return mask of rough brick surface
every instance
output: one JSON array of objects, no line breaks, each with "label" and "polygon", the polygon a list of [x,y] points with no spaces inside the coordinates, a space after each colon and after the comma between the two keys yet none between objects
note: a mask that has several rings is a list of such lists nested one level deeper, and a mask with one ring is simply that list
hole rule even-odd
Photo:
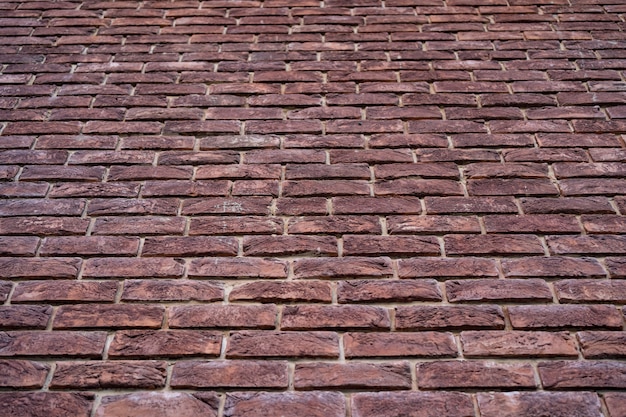
[{"label": "rough brick surface", "polygon": [[626,8],[621,0],[332,0],[38,1],[0,1],[0,416],[252,417],[256,416],[333,417],[551,416],[626,417],[626,144]]}]

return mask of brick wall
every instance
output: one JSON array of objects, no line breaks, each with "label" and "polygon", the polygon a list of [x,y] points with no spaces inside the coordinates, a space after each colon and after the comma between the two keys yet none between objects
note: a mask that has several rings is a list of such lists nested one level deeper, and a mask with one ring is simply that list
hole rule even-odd
[{"label": "brick wall", "polygon": [[388,0],[42,1],[8,0],[0,3],[0,352],[0,416],[301,417],[520,417],[626,417],[626,304],[626,10],[623,0]]}]

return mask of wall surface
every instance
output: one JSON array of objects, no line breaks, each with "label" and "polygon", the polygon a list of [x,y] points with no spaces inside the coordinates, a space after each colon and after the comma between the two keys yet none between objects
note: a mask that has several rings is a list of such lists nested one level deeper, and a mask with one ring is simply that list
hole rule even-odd
[{"label": "wall surface", "polygon": [[318,417],[626,417],[626,142],[626,6],[623,0],[387,0],[43,1],[0,1],[0,289],[0,415],[10,417],[248,417],[263,416]]}]

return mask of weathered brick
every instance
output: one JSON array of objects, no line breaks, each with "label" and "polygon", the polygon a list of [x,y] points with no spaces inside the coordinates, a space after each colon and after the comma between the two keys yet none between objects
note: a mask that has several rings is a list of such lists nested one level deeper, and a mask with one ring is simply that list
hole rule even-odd
[{"label": "weathered brick", "polygon": [[468,257],[460,258],[445,258],[425,257],[423,258],[411,258],[398,261],[399,273],[399,278],[425,278],[460,277],[458,278],[469,277],[475,278],[482,277],[498,277],[498,272],[494,260]]},{"label": "weathered brick", "polygon": [[146,279],[144,280],[127,280],[124,285],[122,296],[122,301],[215,301],[222,300],[224,291],[221,285],[215,283],[198,281],[182,280],[158,280]]},{"label": "weathered brick", "polygon": [[254,283],[243,284],[236,287],[229,293],[229,301],[248,301],[269,302],[292,301],[323,302],[331,302],[331,291],[329,283],[315,282],[252,282]]},{"label": "weathered brick", "polygon": [[562,357],[567,356],[576,357],[578,353],[575,341],[567,332],[516,331],[466,331],[461,333],[461,340],[464,356],[468,358],[475,357]]},{"label": "weathered brick", "polygon": [[602,417],[599,398],[595,393],[585,392],[570,393],[564,392],[555,393],[549,392],[534,392],[530,393],[518,392],[511,393],[478,393],[478,404],[482,417],[509,417],[513,416],[520,417],[527,417],[539,415],[543,413],[556,417]]},{"label": "weathered brick", "polygon": [[611,416],[620,417],[626,416],[626,395],[622,393],[616,393],[607,393],[603,395],[603,397],[611,414]]},{"label": "weathered brick", "polygon": [[238,389],[251,388],[263,388],[267,389],[288,388],[288,373],[287,362],[279,361],[226,360],[205,362],[197,361],[189,361],[177,362],[174,367],[171,382],[173,388],[234,388]]},{"label": "weathered brick", "polygon": [[37,362],[24,360],[0,360],[0,387],[18,389],[35,389],[42,388],[50,369],[49,365]]},{"label": "weathered brick", "polygon": [[444,237],[445,249],[447,254],[452,255],[510,255],[514,254],[523,255],[543,254],[544,250],[538,238],[533,235],[448,235]]},{"label": "weathered brick", "polygon": [[140,392],[136,393],[119,395],[108,395],[103,397],[95,415],[98,417],[121,417],[128,414],[129,412],[138,417],[168,417],[171,415],[169,410],[175,410],[176,415],[180,417],[191,417],[201,415],[209,417],[217,417],[217,398],[211,398],[213,401],[202,399],[187,393],[175,392]]},{"label": "weathered brick", "polygon": [[139,239],[128,237],[91,236],[85,237],[77,237],[50,237],[45,240],[40,251],[41,255],[48,256],[79,255],[94,256],[112,255],[131,256],[137,254],[139,246]]},{"label": "weathered brick", "polygon": [[53,279],[76,278],[79,272],[81,262],[80,258],[8,258],[0,258],[0,276],[4,278],[36,279],[38,278]]},{"label": "weathered brick", "polygon": [[621,304],[625,302],[626,298],[626,281],[622,280],[563,280],[555,282],[554,286],[559,300],[566,303],[569,302],[573,303],[588,302],[612,302]]},{"label": "weathered brick", "polygon": [[137,358],[160,357],[209,356],[219,356],[222,342],[222,335],[216,332],[192,330],[168,330],[164,331],[144,330],[124,330],[116,332],[108,351],[108,357],[113,358]]},{"label": "weathered brick", "polygon": [[451,417],[469,417],[475,415],[471,398],[468,394],[448,392],[410,392],[386,393],[357,393],[352,396],[352,408],[354,417],[389,417],[404,414],[413,417],[428,417],[432,416]]},{"label": "weathered brick", "polygon": [[588,235],[586,236],[549,236],[547,239],[548,246],[553,254],[592,254],[596,255],[605,254],[612,254],[619,255],[626,252],[626,236],[594,235]]},{"label": "weathered brick", "polygon": [[344,395],[337,392],[330,392],[318,391],[309,393],[292,392],[270,393],[252,393],[230,394],[226,396],[224,415],[228,417],[258,417],[268,415],[286,415],[291,414],[303,416],[319,417],[323,416],[332,417],[343,417],[346,411]]},{"label": "weathered brick", "polygon": [[551,362],[541,362],[538,366],[538,371],[544,388],[551,390],[558,389],[567,389],[596,388],[610,389],[612,388],[623,389],[626,384],[626,366],[623,362],[607,361],[555,361]]},{"label": "weathered brick", "polygon": [[287,262],[279,259],[265,258],[199,258],[191,261],[188,272],[190,277],[218,277],[241,278],[263,278],[267,279],[278,278],[286,278],[288,266]]},{"label": "weathered brick", "polygon": [[166,373],[166,363],[162,361],[118,361],[112,362],[108,361],[102,362],[88,361],[90,362],[58,362],[51,383],[51,389],[74,389],[119,388],[136,388],[149,389],[160,388],[165,385]]},{"label": "weathered brick", "polygon": [[416,197],[403,196],[381,197],[332,197],[333,212],[338,215],[347,214],[418,214],[422,211],[420,199]]},{"label": "weathered brick", "polygon": [[189,231],[189,235],[242,235],[265,234],[282,234],[284,227],[282,219],[278,218],[259,216],[239,216],[225,217],[211,216],[207,217],[192,218]]},{"label": "weathered brick", "polygon": [[142,250],[142,256],[235,256],[238,251],[238,243],[234,238],[224,237],[190,236],[181,237],[163,236],[146,238]]},{"label": "weathered brick", "polygon": [[100,357],[104,349],[106,338],[106,332],[98,332],[56,331],[52,332],[42,331],[14,331],[0,333],[0,356],[5,357],[34,356],[69,357]]},{"label": "weathered brick", "polygon": [[513,329],[567,328],[609,328],[616,329],[622,327],[622,316],[618,310],[613,306],[607,305],[547,305],[543,306],[515,306],[509,307],[509,314]]},{"label": "weathered brick", "polygon": [[321,363],[302,363],[296,364],[294,378],[294,387],[299,390],[322,389],[363,389],[368,390],[372,389],[381,390],[406,389],[411,388],[411,370],[408,362],[395,362],[382,364],[359,363],[347,364]]},{"label": "weathered brick", "polygon": [[542,301],[547,302],[552,301],[552,294],[546,282],[540,279],[508,279],[504,280],[496,279],[473,279],[469,280],[452,280],[446,281],[446,291],[449,302],[480,302],[499,301],[522,302],[538,302]]},{"label": "weathered brick", "polygon": [[387,217],[387,229],[389,234],[424,234],[447,233],[480,233],[480,225],[477,217],[461,216],[430,215],[428,216],[391,216]]},{"label": "weathered brick", "polygon": [[392,270],[391,259],[384,257],[374,257],[370,258],[358,257],[331,259],[327,258],[311,259],[304,258],[295,260],[293,266],[295,279],[301,279],[322,278],[331,279],[355,277],[383,277],[392,275]]},{"label": "weathered brick", "polygon": [[276,306],[272,305],[204,305],[202,306],[180,306],[172,307],[169,311],[168,324],[172,328],[274,328],[276,324],[277,310]]},{"label": "weathered brick", "polygon": [[406,332],[394,333],[355,332],[353,333],[346,333],[343,340],[346,358],[371,357],[454,357],[457,355],[457,349],[455,341],[453,337],[450,333],[438,332],[428,332],[408,333]]},{"label": "weathered brick", "polygon": [[348,329],[386,329],[390,328],[390,322],[388,310],[380,307],[366,306],[311,306],[303,305],[301,306],[285,306],[282,313],[281,322],[281,329],[286,330],[299,330],[318,329],[320,330],[336,328]]},{"label": "weathered brick", "polygon": [[339,354],[339,339],[337,334],[333,332],[303,332],[291,331],[287,332],[265,331],[240,331],[231,333],[226,353],[226,358],[261,358],[284,357],[316,357],[337,358]]},{"label": "weathered brick", "polygon": [[336,239],[334,237],[320,236],[268,236],[250,237],[246,236],[243,240],[243,251],[246,256],[287,256],[291,255],[324,256],[336,256],[338,252]]},{"label": "weathered brick", "polygon": [[447,329],[504,329],[504,315],[500,306],[488,305],[480,305],[478,306],[404,306],[396,307],[396,328],[399,330],[424,330]]},{"label": "weathered brick", "polygon": [[135,327],[140,328],[156,328],[160,327],[163,319],[164,308],[160,306],[138,305],[104,305],[93,304],[89,305],[66,305],[59,307],[55,316],[53,324],[55,329],[85,328],[112,327],[117,328]]},{"label": "weathered brick", "polygon": [[89,417],[94,399],[94,395],[86,393],[64,393],[42,392],[4,392],[0,394],[0,406],[7,415],[28,415],[34,417],[57,417],[66,416],[69,409],[77,417]]},{"label": "weathered brick", "polygon": [[555,256],[549,257],[526,257],[522,259],[506,259],[502,260],[502,267],[506,277],[517,277],[521,278],[534,277],[559,278],[567,278],[604,277],[606,273],[601,264],[595,258],[574,258]]},{"label": "weathered brick", "polygon": [[40,305],[36,305],[32,306],[0,306],[0,326],[3,330],[14,329],[45,329],[52,315],[52,309],[50,306]]},{"label": "weathered brick", "polygon": [[626,332],[602,331],[597,331],[584,331],[578,333],[578,338],[580,342],[583,354],[587,358],[595,358],[599,359],[617,357],[622,357],[626,356]]},{"label": "weathered brick", "polygon": [[516,388],[520,389],[536,387],[533,369],[529,364],[502,363],[477,361],[439,361],[441,362],[422,363],[417,365],[417,386],[422,389],[479,388]]},{"label": "weathered brick", "polygon": [[339,303],[357,303],[394,301],[398,302],[415,301],[440,301],[442,297],[436,281],[432,280],[403,280],[399,281],[391,280],[354,280],[340,282],[337,287],[337,299]]}]

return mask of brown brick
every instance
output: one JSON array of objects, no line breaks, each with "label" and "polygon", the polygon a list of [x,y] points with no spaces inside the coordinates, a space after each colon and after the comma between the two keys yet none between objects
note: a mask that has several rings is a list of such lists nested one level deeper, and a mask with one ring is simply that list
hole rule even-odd
[{"label": "brown brick", "polygon": [[33,306],[0,306],[0,326],[3,330],[14,329],[45,329],[53,313],[51,306],[39,305],[35,305]]},{"label": "brown brick", "polygon": [[161,280],[146,279],[144,280],[127,280],[124,285],[122,296],[122,301],[217,301],[222,300],[224,291],[221,285],[216,283],[200,281],[182,280],[169,280],[165,279]]},{"label": "brown brick", "polygon": [[566,197],[554,198],[534,197],[520,198],[521,206],[526,214],[558,214],[556,213],[569,214],[598,213],[609,213],[613,214],[614,210],[611,206],[607,197]]},{"label": "brown brick", "polygon": [[238,251],[238,244],[236,239],[227,237],[216,237],[196,236],[192,237],[188,236],[182,237],[160,236],[146,238],[142,250],[142,256],[235,256]]},{"label": "brown brick", "polygon": [[189,266],[188,273],[190,277],[218,277],[241,278],[260,278],[264,279],[281,278],[286,278],[288,266],[287,262],[282,260],[269,258],[202,258],[192,260]]},{"label": "brown brick", "polygon": [[52,279],[77,278],[81,263],[81,258],[10,258],[0,258],[0,277],[8,278],[34,279],[39,278]]},{"label": "brown brick", "polygon": [[287,357],[305,358],[316,357],[339,358],[339,339],[337,334],[333,332],[297,332],[291,331],[287,332],[265,331],[240,331],[231,333],[226,353],[226,358],[264,358]]},{"label": "brown brick", "polygon": [[[183,196],[190,197],[207,196],[222,196],[228,194],[229,186],[226,181],[197,181],[175,180],[148,180],[144,185],[142,193],[143,197],[150,197]],[[178,204],[173,212],[177,212]]]},{"label": "brown brick", "polygon": [[509,307],[509,314],[513,328],[518,329],[563,328],[609,328],[618,329],[622,327],[622,316],[618,310],[613,306],[609,305],[547,305],[543,306],[515,306]]},{"label": "brown brick", "polygon": [[391,236],[375,236],[371,237],[367,236],[360,236],[344,235],[343,248],[345,256],[375,256],[382,253],[392,256],[431,255],[439,255],[441,250],[439,243],[435,237]]},{"label": "brown brick", "polygon": [[338,284],[337,289],[337,298],[339,303],[389,302],[428,301],[440,301],[442,297],[436,281],[432,280],[356,280],[352,281],[343,281]]},{"label": "brown brick", "polygon": [[417,366],[417,384],[420,389],[460,388],[534,388],[536,384],[532,367],[527,364],[501,364],[493,362],[453,361],[441,361],[443,362],[422,363]]},{"label": "brown brick", "polygon": [[354,333],[345,333],[343,341],[345,349],[345,354],[347,358],[369,357],[455,357],[457,354],[457,349],[455,341],[451,333],[439,332],[427,332],[409,333],[405,332],[395,333],[356,332]]},{"label": "brown brick", "polygon": [[287,256],[291,255],[324,256],[337,256],[337,242],[334,237],[318,236],[268,236],[250,237],[246,236],[243,240],[243,251],[246,256]]},{"label": "brown brick", "polygon": [[561,214],[557,215],[545,214],[537,215],[518,215],[514,216],[502,215],[494,215],[484,216],[485,228],[488,233],[536,233],[540,234],[551,233],[557,233],[561,234],[572,233],[581,233],[581,228],[575,216]]},{"label": "brown brick", "polygon": [[617,357],[626,357],[626,332],[602,331],[597,331],[584,331],[578,333],[578,338],[580,342],[584,357],[589,358],[599,359]]},{"label": "brown brick", "polygon": [[477,217],[463,216],[446,216],[431,215],[427,216],[391,216],[387,217],[387,229],[390,234],[427,234],[450,233],[480,233],[480,226]]},{"label": "brown brick", "polygon": [[424,200],[426,204],[426,210],[428,214],[445,214],[468,213],[476,214],[485,213],[517,213],[518,209],[512,197],[426,197]]},{"label": "brown brick", "polygon": [[332,202],[334,214],[406,214],[418,214],[422,211],[421,206],[420,199],[416,197],[405,196],[389,197],[349,197],[336,197],[332,198]]},{"label": "brown brick", "polygon": [[381,233],[381,227],[379,219],[373,216],[312,216],[310,217],[299,217],[289,219],[287,230],[291,234],[338,234],[349,233],[372,234],[377,234]]},{"label": "brown brick", "polygon": [[227,360],[206,362],[196,361],[189,361],[177,362],[174,367],[171,382],[172,387],[180,389],[199,388],[235,388],[239,389],[248,388],[262,388],[266,389],[277,388],[288,388],[288,375],[287,362],[278,361]]},{"label": "brown brick", "polygon": [[564,302],[578,303],[583,302],[612,302],[622,304],[626,301],[626,281],[622,280],[563,280],[555,283],[554,285],[559,301]]},{"label": "brown brick", "polygon": [[185,219],[181,217],[168,217],[145,216],[141,217],[101,217],[97,219],[92,233],[99,235],[127,235],[166,234],[182,234],[185,227]]},{"label": "brown brick", "polygon": [[410,392],[386,393],[355,393],[352,398],[353,417],[386,417],[397,416],[403,413],[411,417],[428,417],[432,416],[449,417],[471,417],[475,415],[471,398],[468,394],[448,392]]},{"label": "brown brick", "polygon": [[626,416],[626,393],[607,393],[603,395],[605,401],[612,417],[622,417]]},{"label": "brown brick", "polygon": [[621,278],[626,277],[626,258],[620,257],[613,257],[611,258],[606,258],[605,263],[609,272],[613,278]]},{"label": "brown brick", "polygon": [[400,195],[433,196],[431,195],[446,196],[459,196],[463,194],[462,190],[458,182],[450,180],[428,179],[401,178],[393,180],[383,180],[377,181],[374,185],[374,191],[377,196]]},{"label": "brown brick", "polygon": [[391,326],[388,311],[384,308],[369,306],[304,306],[285,306],[281,318],[281,328],[284,330],[298,330],[317,329],[321,330],[334,328],[353,329],[387,329]]},{"label": "brown brick", "polygon": [[47,364],[24,360],[0,360],[0,387],[4,388],[23,389],[39,389],[43,387],[50,368]]},{"label": "brown brick", "polygon": [[301,279],[321,278],[332,279],[354,277],[383,277],[392,275],[392,270],[391,259],[384,257],[369,258],[361,257],[352,257],[348,258],[343,258],[331,259],[327,258],[311,259],[304,258],[295,260],[293,266],[295,279]]},{"label": "brown brick", "polygon": [[104,349],[106,338],[106,332],[95,332],[57,331],[53,332],[35,331],[15,331],[13,332],[4,332],[0,333],[0,356],[4,357],[27,356],[77,357],[100,357]]},{"label": "brown brick", "polygon": [[166,417],[169,410],[175,410],[177,417],[191,417],[200,415],[210,417],[217,417],[217,405],[218,401],[206,401],[187,393],[175,392],[140,392],[136,393],[119,395],[108,395],[103,397],[95,415],[98,417],[122,417],[131,413],[137,417]]},{"label": "brown brick", "polygon": [[117,331],[108,351],[108,357],[113,358],[175,357],[194,356],[219,356],[222,342],[222,335],[215,332],[206,331],[168,330],[164,331],[142,330]]},{"label": "brown brick", "polygon": [[521,278],[534,277],[559,278],[566,278],[605,277],[606,273],[600,263],[595,258],[571,258],[565,257],[553,256],[551,257],[526,257],[522,259],[508,259],[502,260],[502,265],[504,273],[506,277],[517,277]]},{"label": "brown brick", "polygon": [[192,218],[189,233],[191,235],[239,235],[246,234],[282,234],[284,228],[282,219],[269,217],[257,216],[242,216],[222,217],[212,216],[208,217]]},{"label": "brown brick", "polygon": [[89,224],[89,220],[75,217],[11,217],[9,218],[0,218],[0,233],[7,235],[81,235],[86,234]]},{"label": "brown brick", "polygon": [[169,311],[169,318],[168,320],[170,328],[274,328],[276,324],[277,308],[273,305],[265,305],[261,306],[253,305],[205,305],[201,306],[180,306],[172,307]]},{"label": "brown brick", "polygon": [[538,238],[533,235],[521,235],[448,235],[444,237],[445,247],[447,255],[513,255],[511,254],[524,255],[543,254],[544,250]]},{"label": "brown brick", "polygon": [[14,285],[10,282],[4,281],[0,281],[0,302],[3,302],[7,300],[11,291]]},{"label": "brown brick", "polygon": [[474,258],[470,257],[456,258],[445,258],[426,257],[422,258],[414,258],[399,260],[399,278],[420,278],[467,277],[477,278],[484,277],[498,277],[498,272],[496,266],[495,261],[488,259]]},{"label": "brown brick", "polygon": [[83,277],[96,278],[135,278],[144,277],[157,278],[178,277],[182,276],[183,270],[183,261],[179,259],[164,258],[160,259],[132,258],[93,258],[85,261],[85,266],[83,272]]},{"label": "brown brick", "polygon": [[408,362],[394,362],[382,364],[356,363],[350,364],[320,363],[300,363],[295,366],[294,387],[300,390],[323,389],[371,389],[382,390],[407,389],[411,387],[411,370]]},{"label": "brown brick", "polygon": [[99,236],[76,237],[50,237],[45,240],[40,251],[41,255],[48,256],[79,255],[95,256],[112,255],[124,255],[131,256],[137,254],[139,246],[139,238]]},{"label": "brown brick", "polygon": [[83,210],[85,205],[84,201],[73,199],[13,199],[0,201],[0,216],[65,216],[80,216]]},{"label": "brown brick", "polygon": [[136,199],[114,198],[104,198],[100,199],[96,198],[91,200],[88,207],[87,212],[91,216],[123,214],[127,215],[132,214],[144,215],[144,214],[167,215],[176,215],[178,208],[180,202],[176,199],[152,199],[148,198]]},{"label": "brown brick", "polygon": [[60,198],[65,197],[75,198],[80,197],[137,197],[139,192],[139,184],[134,182],[121,182],[117,183],[58,183],[54,185],[48,197]]},{"label": "brown brick", "polygon": [[269,214],[269,207],[271,203],[271,198],[261,197],[241,197],[237,198],[218,198],[188,199],[183,203],[182,215],[212,214],[229,215],[265,215]]},{"label": "brown brick", "polygon": [[446,281],[446,291],[449,302],[488,302],[492,301],[527,302],[548,302],[552,301],[552,294],[548,286],[544,280],[538,279],[472,279],[468,280],[452,280]]},{"label": "brown brick", "polygon": [[504,329],[504,316],[500,307],[491,305],[481,305],[479,306],[406,306],[396,307],[396,328],[399,330],[424,330],[447,329]]},{"label": "brown brick", "polygon": [[258,417],[270,415],[294,415],[316,417],[343,417],[346,413],[344,396],[340,393],[319,391],[310,393],[292,392],[268,393],[253,393],[227,394],[226,399],[224,417]]},{"label": "brown brick", "polygon": [[229,301],[252,301],[265,303],[282,302],[320,302],[329,303],[332,301],[331,288],[330,284],[326,282],[312,281],[304,281],[300,282],[294,281],[266,281],[264,282],[254,282],[242,284],[235,287],[229,292]]},{"label": "brown brick", "polygon": [[465,357],[558,357],[569,356],[576,357],[578,353],[575,341],[567,332],[513,331],[466,331],[461,333],[461,340]]},{"label": "brown brick", "polygon": [[626,366],[623,362],[603,361],[586,361],[582,362],[574,361],[556,361],[552,362],[543,362],[538,364],[538,371],[542,381],[544,388],[551,390],[558,389],[566,389],[597,388],[609,389],[613,388],[622,389],[626,386]]},{"label": "brown brick", "polygon": [[133,327],[142,328],[156,328],[160,327],[163,319],[164,308],[160,306],[136,305],[101,305],[93,304],[91,305],[66,305],[59,307],[55,316],[54,323],[54,328],[59,329],[82,328],[112,327],[117,328]]},{"label": "brown brick", "polygon": [[25,255],[34,256],[39,245],[39,239],[36,237],[17,237],[4,236],[0,238],[0,255],[5,256]]},{"label": "brown brick", "polygon": [[4,392],[0,394],[0,406],[5,414],[15,416],[50,417],[57,417],[66,416],[69,409],[72,413],[75,417],[89,417],[94,399],[93,394],[81,393],[63,393],[41,392]]},{"label": "brown brick", "polygon": [[102,362],[88,361],[90,362],[58,362],[51,383],[51,389],[86,389],[119,388],[136,388],[149,389],[160,388],[165,385],[166,373],[166,363],[162,361],[118,361],[112,362],[108,361]]},{"label": "brown brick", "polygon": [[520,392],[516,393],[478,393],[478,400],[479,409],[482,417],[529,417],[544,414],[556,417],[601,417],[600,402],[596,393],[582,392],[573,393],[561,392],[557,393],[545,392],[537,392],[525,393]]}]

